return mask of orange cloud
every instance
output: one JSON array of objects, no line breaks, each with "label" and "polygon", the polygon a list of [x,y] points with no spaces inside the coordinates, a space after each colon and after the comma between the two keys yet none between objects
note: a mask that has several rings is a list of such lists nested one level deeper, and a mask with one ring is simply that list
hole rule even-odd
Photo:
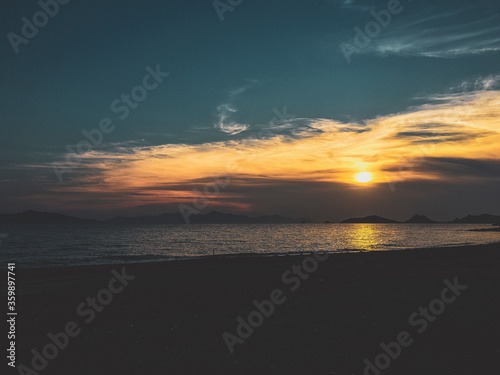
[{"label": "orange cloud", "polygon": [[[207,180],[214,176],[236,176],[259,177],[271,179],[321,181],[357,184],[355,177],[357,173],[366,171],[372,174],[372,183],[398,182],[402,180],[435,179],[446,179],[444,175],[426,172],[413,167],[426,157],[465,157],[475,159],[500,159],[500,91],[480,91],[433,97],[431,103],[410,109],[406,112],[370,119],[363,124],[343,123],[327,119],[310,120],[309,125],[296,130],[293,136],[278,135],[264,139],[250,139],[192,145],[164,145],[152,147],[133,147],[125,153],[93,151],[82,156],[85,162],[81,168],[98,172],[89,182],[89,172],[84,173],[69,186],[59,186],[57,191],[98,194],[121,193],[134,193],[131,205],[161,202],[185,202],[197,195],[190,189],[178,191],[177,186],[193,186],[193,181]],[[232,199],[222,191],[218,199]],[[78,179],[85,183],[79,186]]]}]

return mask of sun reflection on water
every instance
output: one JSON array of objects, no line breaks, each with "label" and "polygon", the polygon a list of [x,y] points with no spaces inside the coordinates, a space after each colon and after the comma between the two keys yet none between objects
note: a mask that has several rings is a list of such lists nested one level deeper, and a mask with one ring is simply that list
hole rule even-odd
[{"label": "sun reflection on water", "polygon": [[349,225],[348,236],[348,240],[351,245],[352,249],[361,250],[367,249],[372,250],[381,248],[385,241],[380,235],[380,230],[377,230],[376,224],[355,224]]}]

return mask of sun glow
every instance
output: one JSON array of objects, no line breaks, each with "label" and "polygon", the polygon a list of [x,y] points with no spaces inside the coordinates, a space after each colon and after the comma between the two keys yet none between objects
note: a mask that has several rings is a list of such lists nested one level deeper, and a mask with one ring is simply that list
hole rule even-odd
[{"label": "sun glow", "polygon": [[372,177],[370,173],[368,172],[362,172],[356,175],[356,180],[361,183],[367,183],[371,181]]},{"label": "sun glow", "polygon": [[[266,184],[310,181],[367,187],[385,182],[392,184],[404,181],[429,181],[456,182],[457,177],[466,182],[476,178],[465,170],[463,175],[442,166],[457,158],[484,159],[489,163],[500,160],[500,90],[475,92],[438,98],[435,103],[423,105],[404,112],[368,120],[364,124],[339,122],[331,119],[310,119],[306,127],[297,127],[293,137],[283,135],[259,138],[238,139],[198,144],[173,144],[120,146],[113,150],[93,150],[80,155],[82,161],[79,172],[75,170],[72,184],[55,184],[46,199],[51,199],[54,192],[61,193],[75,207],[85,207],[91,195],[99,207],[133,207],[142,205],[191,203],[199,194],[199,190],[214,185],[220,188],[219,196],[211,198],[211,204],[241,208],[250,195],[246,190],[259,189]],[[24,167],[55,169],[51,162]],[[60,197],[56,204],[62,204],[67,200]],[[117,195],[113,200],[109,199],[110,191]],[[92,183],[87,182],[88,177],[92,175]]]}]

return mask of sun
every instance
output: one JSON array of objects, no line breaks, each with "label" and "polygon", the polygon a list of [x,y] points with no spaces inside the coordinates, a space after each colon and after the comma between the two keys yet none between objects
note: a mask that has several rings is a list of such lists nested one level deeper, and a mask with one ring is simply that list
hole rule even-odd
[{"label": "sun", "polygon": [[356,180],[361,183],[367,183],[371,181],[372,177],[371,173],[367,172],[361,172],[356,175]]}]

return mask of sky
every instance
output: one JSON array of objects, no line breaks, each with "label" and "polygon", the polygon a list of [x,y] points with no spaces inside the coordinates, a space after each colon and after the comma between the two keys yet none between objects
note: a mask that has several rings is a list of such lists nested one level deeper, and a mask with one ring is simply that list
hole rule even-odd
[{"label": "sky", "polygon": [[[404,220],[419,212],[439,221],[486,212],[500,215],[500,64],[500,4],[494,0],[462,1],[263,0],[75,1],[5,1],[0,6],[0,23],[3,34],[0,64],[0,212],[13,213],[31,209],[97,218],[157,214],[182,210],[193,212],[222,211],[252,215],[274,214],[334,221],[374,214]],[[365,173],[369,182],[359,182],[358,173]]]}]

